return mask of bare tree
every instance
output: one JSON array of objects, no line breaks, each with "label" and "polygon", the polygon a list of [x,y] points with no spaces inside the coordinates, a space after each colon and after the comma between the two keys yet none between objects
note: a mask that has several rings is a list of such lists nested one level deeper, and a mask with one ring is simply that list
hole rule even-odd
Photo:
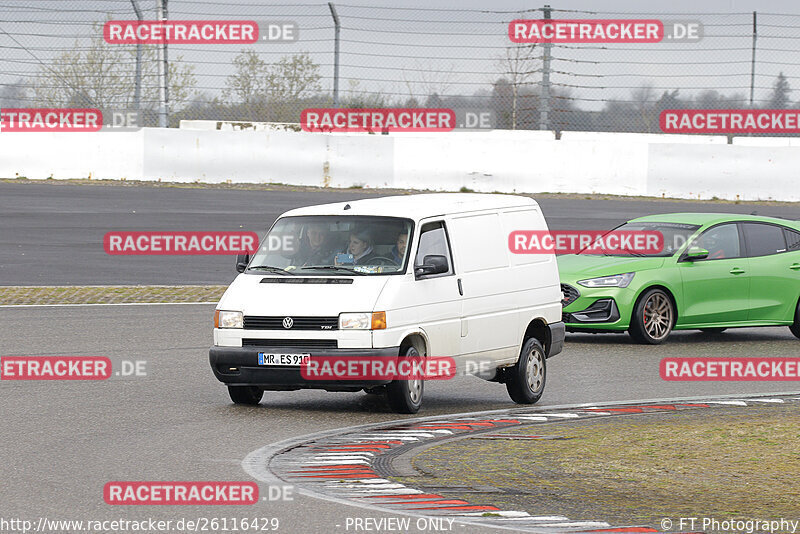
[{"label": "bare tree", "polygon": [[383,93],[375,91],[371,92],[360,89],[360,81],[355,79],[348,79],[348,89],[346,98],[343,101],[343,107],[350,108],[382,108],[387,107],[392,103]]},{"label": "bare tree", "polygon": [[[103,109],[133,109],[134,103],[135,78],[132,72],[136,55],[135,48],[105,43],[101,30],[84,50],[77,41],[74,49],[63,52],[50,64],[41,66],[34,79],[30,82],[35,100],[41,104],[50,106],[93,107]],[[182,56],[178,56],[169,64],[170,100],[178,108],[193,95],[195,86],[194,65],[182,64]],[[157,108],[158,98],[157,51],[154,45],[144,45],[142,57],[142,88],[141,99],[144,110]]]},{"label": "bare tree", "polygon": [[648,83],[636,89],[631,92],[631,98],[636,114],[642,125],[645,132],[649,133],[653,131],[653,127],[658,123],[658,117],[654,116],[655,104],[655,93],[652,84]]},{"label": "bare tree", "polygon": [[448,66],[441,66],[434,64],[427,66],[421,62],[415,60],[415,64],[411,72],[404,70],[402,75],[404,84],[409,94],[408,102],[418,102],[422,99],[434,95],[446,95],[456,78],[455,67],[452,63]]},{"label": "bare tree", "polygon": [[285,56],[269,67],[265,80],[266,93],[271,99],[290,100],[297,100],[308,97],[321,90],[320,81],[321,77],[319,65],[314,63],[307,51],[290,56]]},{"label": "bare tree", "polygon": [[516,129],[517,125],[518,103],[521,89],[530,84],[535,74],[539,73],[541,69],[537,68],[540,59],[534,56],[535,44],[508,46],[503,55],[497,58],[497,68],[500,74],[509,84],[511,91],[511,129]]},{"label": "bare tree", "polygon": [[266,101],[295,102],[311,96],[321,90],[320,82],[321,78],[319,65],[315,63],[307,52],[282,57],[276,63],[268,64],[261,59],[255,51],[243,50],[234,60],[235,73],[227,78],[222,97],[228,101],[235,100],[239,103],[247,105],[262,104]]},{"label": "bare tree", "polygon": [[228,77],[222,94],[225,101],[237,101],[248,106],[263,102],[266,97],[266,87],[265,83],[268,73],[267,65],[254,50],[244,50],[232,60],[236,72]]},{"label": "bare tree", "polygon": [[786,76],[781,71],[773,84],[772,93],[768,101],[769,108],[774,109],[783,109],[788,107],[790,103],[791,88]]}]

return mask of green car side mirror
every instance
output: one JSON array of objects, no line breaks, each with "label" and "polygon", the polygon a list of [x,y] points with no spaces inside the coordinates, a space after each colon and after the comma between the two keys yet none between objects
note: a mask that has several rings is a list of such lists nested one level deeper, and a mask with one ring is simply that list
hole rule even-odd
[{"label": "green car side mirror", "polygon": [[686,256],[686,260],[691,261],[704,259],[708,257],[709,251],[705,249],[699,247],[693,246],[687,251]]}]

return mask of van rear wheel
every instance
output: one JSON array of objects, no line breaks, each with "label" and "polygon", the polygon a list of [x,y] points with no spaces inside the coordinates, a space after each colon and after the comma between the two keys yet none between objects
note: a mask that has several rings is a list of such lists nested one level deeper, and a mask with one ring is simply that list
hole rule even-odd
[{"label": "van rear wheel", "polygon": [[263,397],[263,390],[260,388],[252,386],[228,386],[228,390],[230,398],[235,404],[254,405],[258,405]]},{"label": "van rear wheel", "polygon": [[546,380],[546,360],[543,345],[535,338],[530,338],[523,345],[517,364],[509,369],[506,384],[509,395],[513,401],[519,404],[532,404],[537,402],[543,394]]},{"label": "van rear wheel", "polygon": [[[397,413],[401,413],[412,414],[417,413],[422,403],[424,384],[422,378],[414,380],[394,380],[386,386],[387,398],[389,404],[392,410]],[[402,356],[407,358],[418,359],[421,357],[415,347],[411,346],[405,352]]]}]

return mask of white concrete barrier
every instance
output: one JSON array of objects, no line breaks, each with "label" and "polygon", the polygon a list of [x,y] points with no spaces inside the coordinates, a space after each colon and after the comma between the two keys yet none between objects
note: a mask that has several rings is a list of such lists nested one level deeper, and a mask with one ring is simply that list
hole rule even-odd
[{"label": "white concrete barrier", "polygon": [[0,132],[0,177],[5,178],[25,177],[33,179],[95,178],[142,179],[143,173],[143,141],[146,131],[141,131],[107,133],[101,132],[81,132],[61,133],[39,132],[34,133]]},{"label": "white concrete barrier", "polygon": [[62,133],[0,133],[0,177],[129,179],[176,181],[276,183],[342,187],[392,187],[439,190],[469,189],[485,192],[563,192],[661,196],[682,198],[767,199],[800,201],[797,177],[800,166],[800,144],[792,138],[737,138],[729,145],[725,137],[581,132],[564,132],[558,141],[551,132],[504,131],[377,135],[363,134],[327,134],[266,130],[166,129],[148,128],[130,132]]}]

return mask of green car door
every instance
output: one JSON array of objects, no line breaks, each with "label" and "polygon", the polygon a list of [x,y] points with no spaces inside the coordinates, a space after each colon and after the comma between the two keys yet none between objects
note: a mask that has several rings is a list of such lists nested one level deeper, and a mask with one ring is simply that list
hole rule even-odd
[{"label": "green car door", "polygon": [[708,257],[691,260],[684,254],[679,257],[677,265],[683,282],[682,310],[679,310],[677,327],[712,327],[717,323],[743,323],[748,320],[750,288],[751,282],[749,260],[746,256],[742,237],[735,222],[714,225],[704,230],[695,241],[694,246],[708,251]]},{"label": "green car door", "polygon": [[791,230],[775,224],[756,222],[742,222],[740,227],[744,236],[750,263],[750,309],[748,323],[792,323],[800,290],[800,233]]}]

